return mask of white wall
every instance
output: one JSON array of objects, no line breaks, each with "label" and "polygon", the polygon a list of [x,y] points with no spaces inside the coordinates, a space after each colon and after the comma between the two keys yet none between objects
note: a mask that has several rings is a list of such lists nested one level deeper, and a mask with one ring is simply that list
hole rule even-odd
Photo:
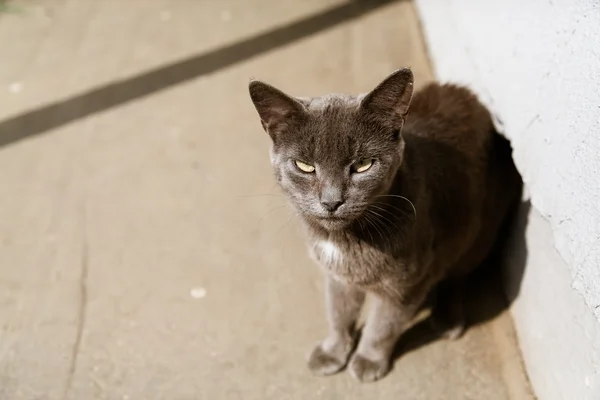
[{"label": "white wall", "polygon": [[[590,0],[416,0],[434,66],[440,80],[461,82],[470,85],[499,117],[501,128],[513,143],[517,165],[528,187],[533,205],[547,223],[550,235],[540,234],[542,228],[535,228],[536,234],[528,238],[529,254],[522,298],[513,305],[515,321],[533,383],[541,399],[600,399],[600,236],[600,1]],[[554,384],[544,381],[550,365],[572,374],[556,377]],[[573,349],[571,357],[548,346],[560,343],[563,349]],[[545,241],[549,241],[559,257],[546,257],[548,250]],[[555,326],[556,320],[563,329],[543,332],[535,328]],[[593,358],[578,360],[577,355],[586,353]]]},{"label": "white wall", "polygon": [[554,246],[553,233],[549,224],[536,209],[522,206],[518,226],[513,233],[507,264],[512,267],[509,271],[507,290],[511,299],[516,295],[511,307],[528,373],[534,389],[540,400],[560,399],[569,400],[600,400],[600,379],[598,367],[600,363],[600,327],[580,295],[571,288],[569,270]]}]

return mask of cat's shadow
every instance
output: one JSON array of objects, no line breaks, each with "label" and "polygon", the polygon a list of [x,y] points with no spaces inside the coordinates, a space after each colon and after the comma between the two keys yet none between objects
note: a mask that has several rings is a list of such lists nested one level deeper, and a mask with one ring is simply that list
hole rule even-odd
[{"label": "cat's shadow", "polygon": [[[507,309],[518,294],[525,267],[527,255],[525,239],[525,230],[531,205],[529,200],[521,203],[508,224],[502,229],[500,237],[493,250],[484,263],[469,278],[466,283],[465,294],[465,311],[467,322],[467,330],[475,326],[486,323],[499,315]],[[403,334],[396,346],[394,357],[394,362],[407,353],[428,345],[438,340],[446,340],[441,332],[434,330],[428,318],[416,323]]]}]

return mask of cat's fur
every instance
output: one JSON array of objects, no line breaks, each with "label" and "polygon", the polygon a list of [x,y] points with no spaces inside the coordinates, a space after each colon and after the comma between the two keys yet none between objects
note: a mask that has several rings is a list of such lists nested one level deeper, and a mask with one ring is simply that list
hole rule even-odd
[{"label": "cat's fur", "polygon": [[[308,365],[317,374],[333,374],[348,365],[351,372],[360,381],[375,381],[388,372],[395,343],[428,296],[435,291],[434,315],[451,337],[459,337],[464,327],[460,288],[463,277],[481,263],[490,250],[509,208],[520,198],[521,180],[512,162],[510,145],[495,130],[489,113],[470,91],[459,86],[430,84],[413,96],[413,73],[408,69],[401,69],[390,75],[371,92],[362,96],[332,95],[309,99],[291,97],[265,83],[252,81],[248,89],[263,126],[272,139],[271,160],[277,181],[299,212],[308,229],[310,250],[327,274],[326,299],[330,329],[329,335],[310,355]],[[366,292],[374,296],[374,301],[357,347],[355,341],[355,326]],[[361,159],[373,159],[373,165],[365,172],[353,172],[351,165]],[[295,159],[314,166],[315,172],[305,173],[297,167]]]}]

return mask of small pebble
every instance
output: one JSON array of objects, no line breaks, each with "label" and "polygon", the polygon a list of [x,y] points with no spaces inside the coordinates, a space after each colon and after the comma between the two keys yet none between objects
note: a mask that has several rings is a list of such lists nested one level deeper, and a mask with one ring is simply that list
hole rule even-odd
[{"label": "small pebble", "polygon": [[194,288],[190,291],[190,295],[194,298],[198,299],[203,298],[207,295],[207,292],[205,288],[199,287],[198,288]]}]

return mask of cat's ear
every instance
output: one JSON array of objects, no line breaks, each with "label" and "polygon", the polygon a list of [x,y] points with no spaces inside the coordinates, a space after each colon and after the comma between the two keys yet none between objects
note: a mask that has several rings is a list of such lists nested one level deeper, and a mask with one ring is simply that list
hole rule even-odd
[{"label": "cat's ear", "polygon": [[295,122],[299,121],[305,114],[305,108],[302,103],[272,86],[263,82],[254,80],[250,82],[249,87],[250,96],[259,115],[264,129],[273,139],[277,133],[282,131]]},{"label": "cat's ear", "polygon": [[412,71],[408,68],[404,68],[394,72],[385,79],[372,91],[365,96],[361,102],[361,108],[383,125],[392,129],[401,129],[403,125],[405,117],[408,112],[409,107],[412,96],[414,79]]}]

